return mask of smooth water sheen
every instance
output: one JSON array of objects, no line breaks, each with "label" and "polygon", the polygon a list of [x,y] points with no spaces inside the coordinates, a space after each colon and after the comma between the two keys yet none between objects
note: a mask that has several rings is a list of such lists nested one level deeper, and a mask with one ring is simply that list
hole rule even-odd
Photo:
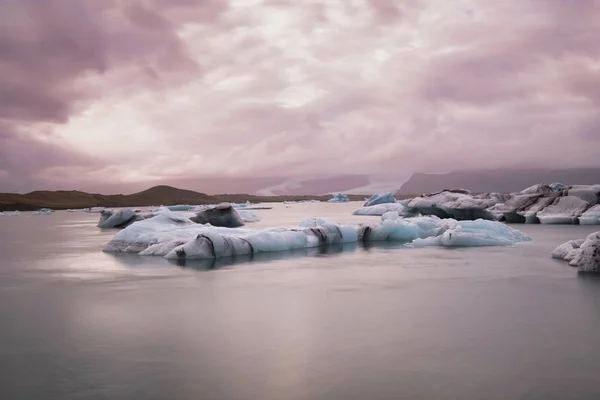
[{"label": "smooth water sheen", "polygon": [[[221,399],[228,400],[361,399],[600,399],[600,280],[577,275],[576,269],[549,257],[553,248],[570,239],[584,238],[598,227],[517,225],[534,240],[514,247],[464,248],[409,248],[397,245],[366,248],[354,245],[265,256],[250,263],[233,264],[229,261],[189,263],[182,266],[157,257],[105,254],[100,249],[117,231],[96,229],[98,214],[56,212],[51,215],[0,216],[0,393],[2,399]],[[282,204],[257,212],[264,220],[248,227],[293,226],[305,217],[320,216],[341,222],[373,221],[379,218],[351,216],[360,203],[330,204]]]}]

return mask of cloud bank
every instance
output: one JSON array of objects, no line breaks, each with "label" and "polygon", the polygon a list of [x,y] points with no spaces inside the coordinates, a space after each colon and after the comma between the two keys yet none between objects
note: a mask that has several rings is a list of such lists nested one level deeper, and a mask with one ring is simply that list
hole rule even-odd
[{"label": "cloud bank", "polygon": [[413,172],[443,172],[460,169],[519,165],[563,167],[597,166],[600,141],[600,60],[597,54],[597,39],[600,35],[600,1],[512,0],[497,2],[431,0],[418,2],[387,0],[308,1],[268,0],[0,0],[0,191],[64,188],[104,189],[143,186],[155,182],[183,182],[195,189],[219,192],[214,183],[226,178],[248,190],[281,183],[284,179],[325,181],[339,175],[401,182]]}]

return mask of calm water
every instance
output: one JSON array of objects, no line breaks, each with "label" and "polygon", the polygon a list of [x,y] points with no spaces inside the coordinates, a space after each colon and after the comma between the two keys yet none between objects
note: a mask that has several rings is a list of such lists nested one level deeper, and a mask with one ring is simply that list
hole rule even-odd
[{"label": "calm water", "polygon": [[[2,399],[328,399],[600,399],[600,280],[577,276],[576,270],[549,257],[550,250],[566,240],[583,237],[599,228],[571,226],[520,226],[534,241],[509,248],[413,249],[396,246],[364,248],[354,246],[273,256],[246,264],[201,263],[178,266],[160,258],[109,255],[99,251],[115,232],[94,228],[99,215],[59,212],[49,216],[22,213],[20,217],[0,216],[0,391]],[[294,225],[307,216],[329,217],[340,222],[378,219],[351,216],[356,204],[328,204],[278,205],[272,210],[258,212],[264,220],[252,227]]]}]

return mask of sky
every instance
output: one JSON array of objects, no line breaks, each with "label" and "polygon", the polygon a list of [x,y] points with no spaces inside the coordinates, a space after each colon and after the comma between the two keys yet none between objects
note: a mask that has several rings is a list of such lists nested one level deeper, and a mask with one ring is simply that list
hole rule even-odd
[{"label": "sky", "polygon": [[396,188],[414,172],[441,172],[509,166],[574,167],[599,166],[600,130],[600,0],[422,0],[0,0],[0,192],[42,189],[71,189],[130,192],[159,183],[172,183],[207,192],[232,191],[268,192],[275,187],[297,187],[308,180],[334,185],[339,177],[346,186]]}]

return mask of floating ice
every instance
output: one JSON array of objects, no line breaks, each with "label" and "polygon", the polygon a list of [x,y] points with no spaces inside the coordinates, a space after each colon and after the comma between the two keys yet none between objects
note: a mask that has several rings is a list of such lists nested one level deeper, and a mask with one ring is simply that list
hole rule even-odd
[{"label": "floating ice", "polygon": [[112,228],[123,228],[129,225],[138,220],[142,219],[144,218],[131,209],[122,209],[117,211],[109,210],[103,210],[101,213],[100,219],[97,225],[97,227],[105,229]]},{"label": "floating ice", "polygon": [[537,217],[542,224],[573,224],[577,222],[577,217],[583,213],[586,210],[592,206],[589,203],[575,196],[566,196],[564,197],[559,197],[553,204],[546,207],[537,213]]},{"label": "floating ice", "polygon": [[560,183],[554,183],[547,185],[542,183],[534,185],[519,192],[506,194],[496,193],[486,193],[474,195],[464,189],[446,190],[437,193],[429,194],[399,202],[404,208],[404,216],[433,215],[443,218],[451,218],[459,220],[473,220],[478,219],[497,220],[508,223],[549,224],[600,224],[600,218],[596,218],[598,211],[593,206],[600,205],[600,185],[580,185],[570,186]]},{"label": "floating ice", "polygon": [[[137,222],[118,232],[104,248],[105,252],[125,252],[166,257],[172,259],[200,259],[226,257],[276,251],[285,251],[308,248],[331,244],[354,243],[358,241],[394,241],[419,245],[462,246],[510,245],[530,239],[527,236],[501,223],[481,220],[475,221],[457,221],[450,219],[443,220],[435,217],[424,217],[390,220],[371,225],[337,224],[332,221],[317,218],[305,219],[297,229],[275,228],[256,230],[240,228],[224,228],[196,224],[186,218],[163,214]],[[421,241],[417,240],[441,236],[446,235],[441,240]]]},{"label": "floating ice", "polygon": [[486,210],[498,203],[502,200],[502,196],[498,194],[490,194],[475,196],[469,194],[462,190],[456,191],[444,191],[415,198],[409,201],[406,205],[404,214],[408,216],[411,215],[434,215],[443,218],[452,218],[458,220],[473,220],[477,219],[496,220],[494,214]]},{"label": "floating ice", "polygon": [[222,203],[199,212],[194,217],[190,218],[193,222],[204,224],[210,224],[214,226],[226,227],[233,228],[243,226],[244,222],[236,209],[229,203]]},{"label": "floating ice", "polygon": [[364,204],[364,207],[372,206],[381,204],[396,203],[396,199],[393,197],[392,193],[388,192],[389,193],[380,194],[376,193],[371,196]]},{"label": "floating ice", "polygon": [[595,205],[582,214],[579,218],[579,224],[584,225],[600,225],[600,205]]},{"label": "floating ice", "polygon": [[333,197],[333,198],[328,200],[328,202],[332,203],[349,202],[349,198],[346,194],[342,193],[332,193]]},{"label": "floating ice", "polygon": [[174,205],[172,206],[165,206],[171,211],[190,211],[194,209],[194,206],[188,205]]},{"label": "floating ice", "polygon": [[400,203],[387,203],[385,204],[381,204],[363,207],[358,209],[353,212],[354,215],[363,215],[376,216],[380,216],[388,212],[394,211],[400,214],[403,214],[404,206]]},{"label": "floating ice", "polygon": [[600,273],[600,231],[598,231],[589,235],[585,240],[573,240],[565,243],[557,247],[552,253],[552,257],[568,261],[570,266],[578,267],[578,272],[585,272]]}]

